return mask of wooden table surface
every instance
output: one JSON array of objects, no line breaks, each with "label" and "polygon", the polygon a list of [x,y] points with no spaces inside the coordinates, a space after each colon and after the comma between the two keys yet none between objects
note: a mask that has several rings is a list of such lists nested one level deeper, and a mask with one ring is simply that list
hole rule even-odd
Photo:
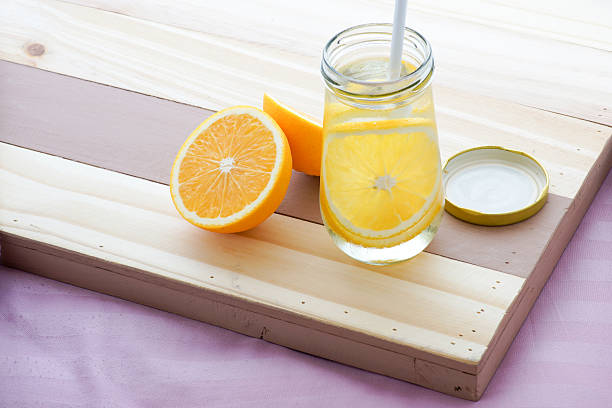
[{"label": "wooden table surface", "polygon": [[[267,92],[311,114],[320,116],[322,107],[322,86],[319,69],[322,46],[335,33],[351,25],[375,21],[391,21],[393,1],[312,0],[307,2],[249,1],[232,0],[216,1],[180,0],[135,1],[125,0],[5,0],[0,13],[0,58],[7,60],[214,110],[239,103],[260,106],[263,91]],[[438,92],[474,93],[611,126],[612,84],[612,9],[606,1],[562,2],[551,0],[490,1],[482,0],[426,2],[427,0],[408,1],[408,24],[424,34],[432,43],[437,66],[435,84]],[[476,106],[465,106],[463,111],[478,114]]]},{"label": "wooden table surface", "polygon": [[[391,20],[393,1],[313,1],[305,2],[243,1],[203,2],[194,0],[137,2],[126,0],[7,0],[0,11],[0,59],[192,106],[194,116],[236,104],[260,105],[264,91],[311,115],[321,117],[323,87],[319,72],[321,49],[327,39],[340,30],[359,23]],[[602,151],[609,153],[612,117],[612,7],[601,1],[562,5],[552,1],[466,1],[458,4],[450,0],[441,2],[409,1],[407,23],[431,41],[437,66],[434,88],[443,159],[460,149],[488,142],[533,152],[551,173],[551,199],[546,208],[555,212],[547,238],[572,202]],[[54,90],[44,88],[58,82],[57,76],[22,75],[4,63],[0,82],[10,99],[2,101],[11,129],[42,127],[41,109],[46,108]],[[87,126],[105,129],[105,134],[113,136],[113,122],[92,112],[75,117],[87,94],[70,95],[71,111],[54,113],[55,139],[61,138],[60,122],[70,129],[72,124],[87,132]],[[85,143],[87,138],[81,138],[76,159],[94,164],[102,156],[112,159],[122,142],[117,136],[112,144]],[[485,266],[519,276],[528,276],[535,265],[508,264],[472,249],[469,254],[483,262],[499,262]],[[316,207],[284,205],[284,213],[317,222]],[[450,258],[471,262],[446,244],[433,245],[430,251]],[[128,144],[132,154],[148,143],[147,134],[133,128],[134,137]],[[2,140],[17,144],[31,136],[13,132]],[[133,174],[131,164],[116,158],[119,168],[108,167]],[[117,104],[113,119],[134,108]],[[140,119],[133,125],[150,126],[156,118]],[[28,88],[27,98],[20,99],[15,90]],[[150,178],[164,182],[166,176],[161,173]],[[312,191],[312,184],[305,181],[303,191]],[[300,202],[299,191],[292,196],[292,203]],[[10,119],[28,117],[19,125]],[[87,150],[90,145],[107,151]],[[35,135],[41,147],[45,138]]]}]

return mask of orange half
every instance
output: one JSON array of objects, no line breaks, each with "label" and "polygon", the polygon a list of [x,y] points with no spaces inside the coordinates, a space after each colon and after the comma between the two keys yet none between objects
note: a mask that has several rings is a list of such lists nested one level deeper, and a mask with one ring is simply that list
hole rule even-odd
[{"label": "orange half", "polygon": [[208,230],[227,233],[243,231],[254,227],[262,222],[274,212],[284,198],[290,180],[292,164],[291,152],[284,133],[271,117],[257,108],[246,106],[237,106],[220,111],[208,118],[193,131],[181,147],[172,167],[170,186],[172,200],[179,213],[190,223]]}]

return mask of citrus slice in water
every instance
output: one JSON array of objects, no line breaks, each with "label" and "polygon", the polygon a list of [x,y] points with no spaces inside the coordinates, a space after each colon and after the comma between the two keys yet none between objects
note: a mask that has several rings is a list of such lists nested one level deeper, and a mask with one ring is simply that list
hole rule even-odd
[{"label": "citrus slice in water", "polygon": [[441,209],[443,201],[441,186],[439,153],[432,121],[419,119],[406,119],[371,122],[344,123],[329,130],[326,140],[326,153],[323,168],[322,211],[327,223],[348,241],[367,246],[383,247],[401,243],[417,235],[428,226]]},{"label": "citrus slice in water", "polygon": [[288,143],[281,129],[269,115],[254,107],[236,106],[221,111],[211,116],[195,129],[181,147],[172,167],[170,183],[171,194],[175,207],[186,220],[199,227],[218,232],[237,232],[246,230],[259,224],[274,212],[283,199],[290,180],[292,161]]},{"label": "citrus slice in water", "polygon": [[354,134],[357,132],[368,132],[368,133],[381,131],[396,130],[399,132],[414,130],[415,127],[421,127],[420,131],[429,132],[433,131],[434,122],[430,119],[418,117],[411,117],[413,118],[394,119],[390,119],[375,121],[355,121],[338,123],[327,130],[327,134]]}]

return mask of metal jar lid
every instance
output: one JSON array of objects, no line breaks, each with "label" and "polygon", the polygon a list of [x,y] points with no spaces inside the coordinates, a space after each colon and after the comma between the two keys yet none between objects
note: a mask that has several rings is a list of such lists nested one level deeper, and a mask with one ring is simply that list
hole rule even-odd
[{"label": "metal jar lid", "polygon": [[540,163],[528,154],[495,146],[482,146],[463,151],[451,157],[444,166],[443,179],[446,196],[445,210],[454,216],[470,223],[489,226],[498,226],[512,224],[525,220],[539,211],[545,204],[549,187],[549,178],[547,172]]}]

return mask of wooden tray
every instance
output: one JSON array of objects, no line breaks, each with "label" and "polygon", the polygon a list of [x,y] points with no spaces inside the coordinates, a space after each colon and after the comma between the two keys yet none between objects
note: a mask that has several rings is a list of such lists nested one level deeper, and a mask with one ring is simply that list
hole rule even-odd
[{"label": "wooden tray", "polygon": [[[474,140],[503,140],[505,146],[525,150],[539,158],[551,173],[551,193],[547,205],[535,217],[516,225],[493,228],[470,225],[446,215],[437,238],[424,253],[407,263],[388,267],[370,267],[352,261],[335,248],[319,221],[316,178],[294,173],[289,193],[278,213],[257,228],[242,234],[220,235],[200,230],[183,221],[173,208],[166,183],[172,158],[187,133],[211,112],[197,108],[0,61],[5,98],[0,99],[0,110],[6,113],[0,129],[0,161],[0,242],[4,264],[207,322],[305,352],[415,383],[458,397],[475,400],[480,397],[612,164],[612,146],[608,127],[551,114],[500,101],[443,91],[437,92],[443,157],[472,145]],[[466,103],[480,104],[486,121],[455,114],[455,108]],[[445,139],[445,132],[469,136]]]}]

